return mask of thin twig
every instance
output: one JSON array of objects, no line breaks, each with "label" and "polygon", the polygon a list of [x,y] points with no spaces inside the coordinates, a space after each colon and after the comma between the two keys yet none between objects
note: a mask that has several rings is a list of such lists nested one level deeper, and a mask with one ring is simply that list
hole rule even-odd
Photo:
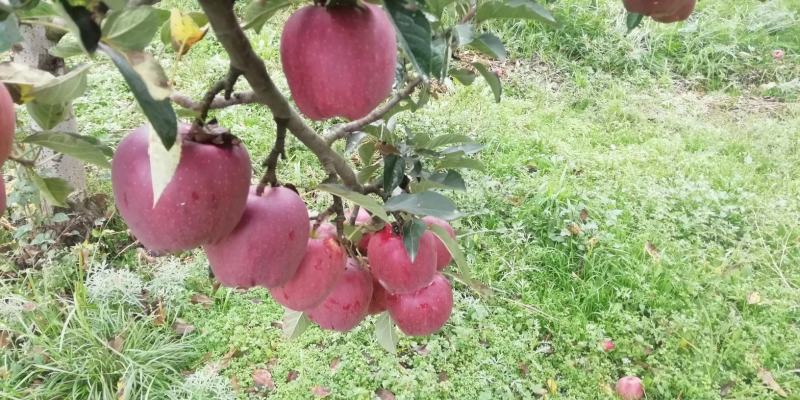
[{"label": "thin twig", "polygon": [[267,184],[273,187],[278,186],[277,173],[277,165],[280,157],[286,158],[285,148],[286,126],[287,121],[284,119],[275,118],[276,126],[276,139],[273,147],[268,156],[262,164],[267,168],[257,187],[256,193],[260,196]]},{"label": "thin twig", "polygon": [[[242,104],[251,104],[259,102],[256,96],[251,90],[250,92],[234,93],[228,98],[223,97],[225,96],[216,96],[210,104],[208,109],[220,109]],[[193,100],[187,95],[180,93],[173,93],[170,97],[171,101],[183,108],[199,112],[203,106],[202,102],[197,102]]]},{"label": "thin twig", "polygon": [[218,81],[208,90],[204,97],[200,107],[200,115],[195,119],[195,124],[202,126],[205,122],[207,118],[209,109],[219,93],[224,91],[224,99],[230,100],[234,85],[243,72],[231,65],[225,78]]},{"label": "thin twig", "polygon": [[346,137],[351,133],[358,130],[371,123],[379,119],[394,108],[398,103],[412,94],[418,85],[422,83],[422,78],[418,77],[411,81],[404,89],[397,93],[385,103],[372,111],[364,117],[344,124],[339,125],[333,128],[325,136],[325,141],[330,145],[338,140]]}]

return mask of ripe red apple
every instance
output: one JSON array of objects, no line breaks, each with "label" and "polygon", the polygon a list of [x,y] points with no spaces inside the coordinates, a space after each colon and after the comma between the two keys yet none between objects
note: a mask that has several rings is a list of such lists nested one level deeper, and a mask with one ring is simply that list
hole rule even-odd
[{"label": "ripe red apple", "polygon": [[285,187],[266,188],[260,197],[253,192],[249,195],[245,212],[235,229],[225,238],[213,244],[208,244],[203,247],[216,278],[225,286],[245,288],[260,286],[271,288],[285,284],[296,272],[305,254],[309,237],[308,212],[304,203],[297,193]]},{"label": "ripe red apple", "polygon": [[394,293],[410,293],[428,285],[436,272],[436,238],[431,232],[427,231],[420,237],[418,251],[415,259],[412,263],[406,250],[401,236],[394,233],[391,226],[387,225],[385,229],[372,235],[368,248],[368,258],[373,274],[388,291]]},{"label": "ripe red apple", "polygon": [[[317,227],[316,231],[311,232],[312,238],[325,238],[329,237],[334,238],[338,237],[337,232],[335,225],[327,222],[323,222]],[[311,229],[315,225],[316,221],[312,220],[310,223]]]},{"label": "ripe red apple", "polygon": [[609,339],[605,339],[602,343],[602,347],[604,352],[609,352],[614,350],[616,346],[614,342],[613,341]]},{"label": "ripe red apple", "polygon": [[373,292],[368,311],[369,314],[379,314],[387,309],[387,297],[388,293],[385,288],[381,285],[379,281],[373,277]]},{"label": "ripe red apple", "polygon": [[15,110],[12,98],[5,85],[0,82],[0,164],[4,163],[8,158],[11,152],[13,139],[15,130]]},{"label": "ripe red apple", "polygon": [[674,13],[666,15],[653,15],[652,17],[654,21],[665,23],[670,23],[682,21],[687,20],[694,10],[696,4],[696,0],[689,0],[674,12]]},{"label": "ripe red apple", "polygon": [[639,400],[643,398],[645,393],[643,384],[640,378],[633,376],[626,376],[619,379],[615,387],[615,391],[620,398],[624,400]]},{"label": "ripe red apple", "polygon": [[337,116],[355,120],[365,116],[389,95],[394,82],[397,51],[395,29],[385,12],[379,7],[365,2],[361,7],[344,7],[328,8],[316,5],[303,7],[291,15],[284,26],[280,49],[282,66],[294,101],[303,114],[313,120],[322,120]]},{"label": "ripe red apple", "polygon": [[392,318],[400,329],[407,335],[418,336],[426,336],[438,331],[446,322],[449,318],[452,310],[453,302],[452,290],[449,281],[441,274],[437,272],[432,282],[427,286],[411,294],[388,294],[387,299],[387,308]]},{"label": "ripe red apple", "polygon": [[[435,241],[436,245],[437,260],[436,264],[439,271],[444,270],[449,265],[452,260],[452,257],[449,251],[443,242],[437,236]],[[436,225],[445,229],[451,238],[455,239],[456,235],[454,230],[448,222],[439,218],[431,216],[426,216],[421,219],[429,226]]]},{"label": "ripe red apple", "polygon": [[7,200],[5,184],[5,180],[1,177],[0,178],[0,214],[4,213],[6,209],[7,204]]},{"label": "ripe red apple", "polygon": [[309,239],[305,255],[293,277],[282,286],[270,289],[272,295],[276,302],[292,310],[303,311],[314,307],[321,303],[331,291],[344,273],[347,257],[345,251],[334,236],[315,239]]},{"label": "ripe red apple", "polygon": [[373,288],[372,283],[372,278],[369,272],[360,267],[356,260],[349,258],[343,276],[322,303],[308,311],[308,317],[322,328],[344,332],[349,331],[365,318],[369,306]]},{"label": "ripe red apple", "polygon": [[622,0],[627,11],[652,17],[656,21],[668,23],[684,20],[690,15],[694,8],[696,0]]},{"label": "ripe red apple", "polygon": [[171,252],[190,249],[220,240],[233,230],[244,211],[250,185],[251,169],[248,153],[241,144],[222,146],[192,142],[187,136],[189,125],[180,124],[178,129],[183,138],[179,165],[154,208],[149,157],[149,128],[145,126],[136,129],[126,136],[119,145],[112,161],[112,183],[115,202],[121,215],[136,238],[149,250]]}]

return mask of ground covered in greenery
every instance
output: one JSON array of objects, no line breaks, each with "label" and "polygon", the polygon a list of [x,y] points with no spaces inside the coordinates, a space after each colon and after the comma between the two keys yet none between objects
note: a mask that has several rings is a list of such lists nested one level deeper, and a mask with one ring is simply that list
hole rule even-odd
[{"label": "ground covered in greenery", "polygon": [[[10,264],[3,266],[0,348],[0,394],[9,398],[311,398],[443,398],[492,399],[541,397],[579,399],[611,398],[613,382],[627,373],[641,376],[651,399],[764,399],[800,396],[800,104],[796,103],[800,85],[800,4],[795,0],[701,3],[697,17],[690,23],[667,27],[650,24],[626,37],[621,4],[609,2],[562,1],[552,6],[565,25],[557,32],[531,23],[491,26],[510,40],[513,58],[496,66],[506,82],[503,101],[496,105],[486,84],[449,87],[425,111],[404,115],[399,121],[413,131],[468,134],[486,146],[479,157],[488,168],[467,175],[469,192],[453,194],[465,216],[454,224],[476,278],[487,286],[481,293],[457,283],[453,318],[440,333],[428,338],[401,338],[397,356],[386,353],[376,342],[369,322],[344,335],[313,328],[292,342],[281,337],[281,308],[263,291],[213,290],[201,252],[154,260],[133,249],[117,216],[100,222],[89,240],[69,248],[42,248],[44,257],[33,269]],[[76,105],[82,130],[112,144],[143,121],[118,75],[110,72],[92,82],[91,94]],[[179,63],[166,63],[178,89],[195,96],[227,67],[217,42],[207,39]],[[254,159],[264,156],[275,135],[270,116],[262,107],[244,107],[218,112],[219,119],[244,139]],[[316,204],[314,185],[323,178],[312,155],[292,140],[279,178],[298,184],[309,204]],[[278,31],[267,29],[253,41],[276,72]],[[9,254],[28,247],[36,239],[36,225],[31,232],[14,232]],[[92,170],[92,188],[110,194],[109,171]],[[21,186],[11,211],[26,200]],[[783,48],[787,57],[777,62],[770,53]],[[607,338],[617,347],[605,353],[600,345]],[[97,59],[94,68],[113,69]]]}]

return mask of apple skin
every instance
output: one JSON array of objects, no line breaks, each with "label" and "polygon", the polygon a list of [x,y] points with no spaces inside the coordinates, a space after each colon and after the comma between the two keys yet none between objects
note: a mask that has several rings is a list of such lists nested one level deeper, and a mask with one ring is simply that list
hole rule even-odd
[{"label": "apple skin", "polygon": [[401,236],[394,234],[392,227],[388,225],[384,229],[372,235],[368,248],[368,258],[373,274],[388,291],[394,293],[410,293],[428,285],[436,272],[436,238],[430,231],[426,231],[420,238],[418,252],[413,264],[406,250]]},{"label": "apple skin", "polygon": [[[436,245],[437,263],[436,261],[437,269],[440,271],[444,270],[452,261],[452,257],[449,251],[443,242],[437,237],[435,241]],[[429,226],[436,225],[445,229],[451,238],[455,239],[456,235],[454,230],[448,222],[439,218],[431,216],[422,217],[423,222]]]},{"label": "apple skin", "polygon": [[245,212],[235,229],[224,239],[212,244],[205,245],[204,249],[215,276],[222,284],[228,287],[250,288],[256,286],[271,288],[285,284],[296,272],[306,252],[309,235],[308,212],[302,199],[292,190],[282,187],[266,188],[261,197],[251,193],[248,198]]},{"label": "apple skin", "polygon": [[447,279],[441,273],[437,273],[432,282],[427,286],[411,294],[388,294],[387,299],[387,307],[390,315],[397,325],[406,335],[415,336],[427,336],[439,330],[448,320],[452,311],[453,301],[452,289]]},{"label": "apple skin", "polygon": [[673,13],[668,15],[660,16],[652,16],[652,19],[658,22],[665,23],[670,23],[682,21],[687,20],[694,10],[696,4],[696,0],[689,0],[681,7]]},{"label": "apple skin", "polygon": [[308,311],[308,317],[324,329],[346,332],[354,328],[366,317],[373,291],[372,278],[369,272],[359,266],[356,260],[349,258],[343,276],[322,303]]},{"label": "apple skin", "polygon": [[[335,225],[327,222],[323,222],[317,227],[316,231],[311,231],[311,236],[314,238],[334,238],[338,237],[337,232]],[[313,220],[309,223],[312,229],[315,224]]]},{"label": "apple skin", "polygon": [[344,273],[347,257],[345,251],[334,236],[309,240],[305,254],[297,270],[292,278],[282,286],[270,289],[271,294],[276,302],[292,310],[303,311],[310,309],[320,304],[332,290]]},{"label": "apple skin", "polygon": [[386,13],[379,7],[365,2],[361,8],[345,7],[329,8],[314,5],[301,8],[292,14],[284,26],[280,48],[282,66],[294,101],[304,115],[313,120],[323,120],[337,116],[353,120],[364,117],[390,94],[394,82],[397,53],[395,30]]},{"label": "apple skin", "polygon": [[387,309],[387,299],[388,293],[385,288],[381,285],[379,281],[373,277],[373,292],[368,311],[368,313],[372,315],[381,313]]},{"label": "apple skin", "polygon": [[127,135],[118,146],[112,162],[112,183],[115,202],[120,213],[135,237],[148,249],[159,252],[174,252],[195,248],[201,245],[218,241],[231,232],[239,221],[244,211],[250,185],[251,171],[250,158],[242,144],[223,146],[196,143],[185,138],[190,126],[186,124],[179,124],[178,133],[184,137],[179,164],[172,179],[163,192],[154,208],[148,148],[149,127],[145,126],[139,127]]},{"label": "apple skin", "polygon": [[3,214],[5,212],[7,204],[7,198],[5,184],[5,180],[0,177],[0,214]]},{"label": "apple skin", "polygon": [[644,387],[640,378],[633,376],[626,376],[619,379],[615,387],[615,391],[620,398],[624,400],[639,400],[644,398]]},{"label": "apple skin", "polygon": [[4,163],[7,160],[11,153],[13,139],[15,131],[15,110],[13,101],[11,96],[5,85],[0,81],[0,164]]}]

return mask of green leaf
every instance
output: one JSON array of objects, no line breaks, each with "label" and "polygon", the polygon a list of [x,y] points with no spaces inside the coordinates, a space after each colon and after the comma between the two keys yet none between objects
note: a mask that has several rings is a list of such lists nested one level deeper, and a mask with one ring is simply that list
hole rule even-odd
[{"label": "green leaf", "polygon": [[37,103],[51,105],[61,105],[66,104],[79,97],[84,93],[87,87],[87,78],[89,65],[85,64],[76,68],[64,75],[58,76],[43,84],[34,86],[31,95]]},{"label": "green leaf", "polygon": [[491,33],[483,33],[472,41],[470,42],[469,46],[487,55],[500,60],[505,60],[507,56],[506,50],[501,40]]},{"label": "green leaf", "polygon": [[474,39],[476,34],[474,30],[474,26],[472,24],[462,23],[463,24],[458,24],[452,29],[455,35],[456,41],[458,47],[462,47],[467,45],[471,43]]},{"label": "green leaf", "polygon": [[48,132],[46,131],[33,134],[25,138],[22,142],[42,146],[92,164],[107,168],[110,167],[107,155],[107,151],[99,143],[95,138],[88,137],[66,132]]},{"label": "green leaf", "polygon": [[415,68],[421,75],[426,76],[430,75],[432,71],[432,34],[431,27],[428,20],[415,0],[385,0],[384,5],[392,20],[399,34],[398,40],[401,46]]},{"label": "green leaf", "polygon": [[446,154],[450,154],[459,152],[463,152],[465,155],[469,155],[474,154],[478,152],[484,148],[483,144],[476,143],[467,143],[460,145],[456,146],[452,146],[441,150],[441,153]]},{"label": "green leaf", "polygon": [[10,50],[14,44],[21,42],[23,39],[19,30],[17,18],[14,14],[10,14],[6,19],[0,22],[0,53]]},{"label": "green leaf", "polygon": [[[444,38],[438,37],[432,40],[431,47],[432,56],[431,61],[431,75],[440,80],[444,75],[445,76],[448,69],[450,55],[448,41]],[[419,106],[415,107],[419,109]]]},{"label": "green leaf", "polygon": [[67,58],[85,54],[83,48],[76,38],[71,34],[68,33],[61,38],[56,46],[50,48],[48,51],[53,57]]},{"label": "green leaf", "polygon": [[458,157],[447,157],[437,162],[437,167],[441,169],[472,169],[481,171],[485,171],[485,166],[479,161],[474,159],[466,158],[462,156]]},{"label": "green leaf", "polygon": [[257,33],[259,33],[267,21],[280,10],[289,6],[291,1],[285,0],[252,0],[245,9],[244,14],[244,29],[252,29]]},{"label": "green leaf", "polygon": [[16,11],[15,13],[19,19],[38,19],[58,17],[60,15],[53,6],[53,5],[49,3],[36,0],[29,3],[30,4],[36,4],[32,8],[28,8]]},{"label": "green leaf", "polygon": [[115,64],[122,74],[138,102],[142,108],[144,113],[158,134],[165,148],[169,150],[176,141],[177,133],[177,119],[173,108],[168,96],[162,99],[157,100],[152,96],[147,84],[143,78],[134,68],[124,55],[105,45],[101,45],[101,50],[110,56]]},{"label": "green leaf", "polygon": [[495,0],[481,3],[476,12],[475,19],[476,23],[491,19],[534,19],[557,26],[557,22],[550,12],[544,7],[532,0]]},{"label": "green leaf", "polygon": [[433,224],[427,226],[431,231],[434,234],[441,240],[450,253],[459,270],[459,272],[467,282],[471,282],[471,271],[469,267],[458,243],[449,234],[443,227]]},{"label": "green leaf", "polygon": [[427,229],[425,223],[418,219],[415,218],[407,221],[403,227],[403,240],[405,249],[412,263],[413,263],[418,253],[420,238]]},{"label": "green leaf", "polygon": [[66,207],[66,199],[73,190],[67,182],[59,178],[42,177],[32,171],[31,172],[30,177],[35,186],[39,189],[41,195],[50,205],[61,207]]},{"label": "green leaf", "polygon": [[475,62],[471,64],[478,70],[478,72],[482,75],[489,85],[494,95],[496,102],[500,102],[502,93],[502,85],[496,73],[492,71],[485,65],[479,62]]},{"label": "green leaf", "polygon": [[298,337],[311,325],[311,321],[307,317],[304,312],[296,311],[288,309],[285,309],[283,320],[283,336],[290,340],[296,339]]},{"label": "green leaf", "polygon": [[430,149],[435,149],[442,146],[454,144],[468,143],[472,143],[473,139],[469,136],[457,134],[443,134],[435,137],[427,143],[426,147]]},{"label": "green leaf", "polygon": [[69,0],[60,0],[60,4],[73,26],[73,30],[77,31],[81,40],[82,45],[89,53],[93,53],[97,50],[101,35],[101,28],[94,19],[90,10],[82,6],[72,6]]},{"label": "green leaf", "polygon": [[111,11],[104,21],[102,28],[102,37],[104,42],[119,50],[125,51],[136,50],[143,50],[151,41],[161,26],[169,17],[169,13],[164,10],[160,10],[149,6],[140,6],[138,7],[125,9],[118,11]]},{"label": "green leaf", "polygon": [[375,328],[376,339],[379,345],[391,354],[396,354],[396,349],[399,338],[394,324],[388,312],[384,312],[376,319]]},{"label": "green leaf", "polygon": [[175,145],[168,149],[164,145],[157,133],[148,127],[148,155],[150,167],[152,191],[153,193],[153,208],[157,205],[161,195],[171,181],[178,166],[180,161],[182,149],[180,136],[178,137]]},{"label": "green leaf", "polygon": [[360,146],[358,151],[359,153],[359,157],[364,165],[372,164],[372,160],[375,153],[375,149],[376,143],[371,140],[364,143]]},{"label": "green leaf", "polygon": [[52,129],[66,118],[68,109],[66,104],[43,104],[36,101],[31,101],[26,104],[26,108],[30,115],[40,128],[48,130]]},{"label": "green leaf", "polygon": [[426,0],[425,5],[430,15],[434,17],[434,19],[438,21],[442,18],[442,14],[444,10],[448,5],[452,4],[456,0]]},{"label": "green leaf", "polygon": [[369,182],[375,173],[382,166],[378,163],[376,163],[365,167],[358,172],[357,177],[358,182],[363,185]]},{"label": "green leaf", "polygon": [[357,131],[347,136],[345,150],[344,154],[348,155],[352,153],[367,136],[365,132],[361,131]]},{"label": "green leaf", "polygon": [[388,221],[389,217],[379,203],[371,197],[352,191],[341,185],[335,184],[320,184],[318,189],[338,196],[350,201],[365,209],[377,217],[384,221]]},{"label": "green leaf", "polygon": [[384,209],[390,212],[403,211],[416,215],[428,215],[438,217],[447,220],[455,219],[460,216],[454,203],[447,197],[435,192],[427,191],[413,194],[404,193],[390,198],[385,202]]},{"label": "green leaf", "polygon": [[641,14],[628,12],[626,16],[627,33],[631,32],[639,26],[644,16]]},{"label": "green leaf", "polygon": [[467,86],[471,85],[474,81],[476,77],[476,74],[469,70],[464,68],[460,68],[456,69],[450,69],[450,76],[454,78],[464,85]]},{"label": "green leaf", "polygon": [[112,10],[120,10],[125,8],[128,4],[128,0],[103,0],[103,4],[104,3]]},{"label": "green leaf", "polygon": [[384,159],[383,189],[387,194],[392,192],[403,180],[405,173],[405,159],[395,154],[389,154]]},{"label": "green leaf", "polygon": [[411,187],[413,192],[420,192],[434,188],[449,189],[462,191],[466,191],[466,184],[462,176],[457,171],[451,170],[444,172],[438,172],[433,174],[419,182],[412,182]]}]

